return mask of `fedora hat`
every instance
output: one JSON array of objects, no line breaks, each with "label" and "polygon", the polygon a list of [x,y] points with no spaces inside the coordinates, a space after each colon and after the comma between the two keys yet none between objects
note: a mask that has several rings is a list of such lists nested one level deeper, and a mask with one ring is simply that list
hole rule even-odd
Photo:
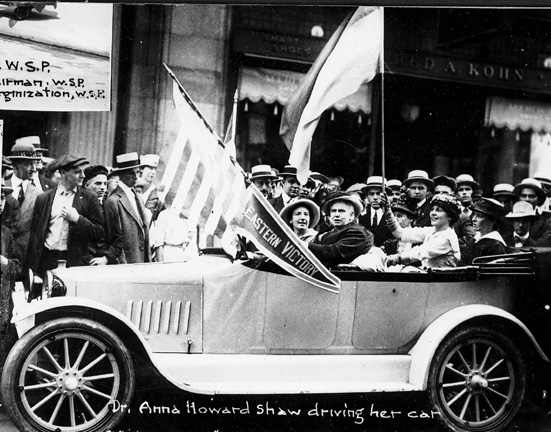
[{"label": "fedora hat", "polygon": [[535,208],[529,203],[525,201],[517,201],[513,206],[513,210],[504,217],[509,219],[520,218],[534,218],[537,216]]},{"label": "fedora hat", "polygon": [[402,182],[406,187],[410,187],[411,183],[415,181],[419,181],[425,183],[430,190],[434,187],[434,180],[430,179],[427,172],[423,170],[413,170],[408,173],[408,177]]},{"label": "fedora hat", "polygon": [[39,160],[40,158],[36,152],[34,145],[32,143],[23,141],[24,142],[15,143],[12,147],[8,158],[13,161],[14,160]]},{"label": "fedora hat", "polygon": [[367,195],[368,190],[371,189],[378,189],[383,190],[383,184],[385,184],[385,193],[390,194],[388,195],[392,194],[392,190],[386,185],[386,179],[381,176],[371,176],[367,178],[367,179],[365,187],[363,189],[363,193]]},{"label": "fedora hat", "polygon": [[438,175],[440,176],[437,176],[432,179],[434,182],[435,186],[442,185],[450,187],[453,192],[455,192],[457,187],[457,184],[455,180],[451,177],[443,175]]},{"label": "fedora hat", "polygon": [[303,206],[309,209],[310,213],[309,229],[317,225],[320,219],[320,211],[318,205],[310,199],[298,199],[288,204],[280,211],[280,215],[283,220],[287,222],[289,221],[295,208]]},{"label": "fedora hat", "polygon": [[469,186],[475,191],[479,189],[480,189],[480,184],[474,180],[474,178],[469,174],[460,174],[460,175],[456,177],[457,188],[458,186],[459,188],[461,184],[465,184]]},{"label": "fedora hat", "polygon": [[538,198],[538,205],[542,205],[545,202],[546,196],[545,190],[544,190],[540,181],[533,178],[525,178],[520,183],[515,186],[513,191],[517,197],[519,197],[522,189],[527,188],[534,190]]},{"label": "fedora hat", "polygon": [[509,197],[513,199],[517,198],[515,194],[514,193],[514,189],[513,185],[506,183],[499,183],[501,184],[496,184],[493,189],[493,197],[495,198],[500,196],[504,196]]},{"label": "fedora hat", "polygon": [[287,177],[297,177],[297,168],[290,165],[286,165],[283,169],[279,174],[279,176],[283,177],[284,179]]},{"label": "fedora hat", "polygon": [[157,169],[158,167],[160,159],[161,158],[157,155],[153,154],[148,154],[140,156],[140,162],[141,166],[145,166]]},{"label": "fedora hat", "polygon": [[113,169],[110,174],[111,175],[117,174],[125,170],[136,168],[138,168],[142,166],[139,159],[137,152],[132,152],[123,154],[116,156],[116,165]]},{"label": "fedora hat", "polygon": [[400,190],[402,183],[400,180],[396,179],[391,179],[385,184],[392,190]]},{"label": "fedora hat", "polygon": [[482,213],[491,217],[499,221],[504,221],[505,209],[503,205],[498,201],[492,198],[481,197],[477,202],[474,208],[473,207],[473,212],[477,212]]},{"label": "fedora hat", "polygon": [[324,202],[322,206],[322,210],[325,214],[329,214],[329,209],[331,205],[335,202],[344,202],[349,204],[353,206],[355,211],[355,215],[358,216],[360,215],[364,208],[363,204],[360,199],[357,195],[351,195],[345,192],[337,192],[332,195]]},{"label": "fedora hat", "polygon": [[268,165],[256,165],[251,168],[251,173],[250,180],[253,181],[262,178],[266,178],[274,180],[278,178],[273,172],[272,168]]}]

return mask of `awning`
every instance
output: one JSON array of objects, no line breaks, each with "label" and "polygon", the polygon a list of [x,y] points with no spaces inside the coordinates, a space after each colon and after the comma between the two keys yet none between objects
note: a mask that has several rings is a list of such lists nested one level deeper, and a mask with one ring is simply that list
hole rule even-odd
[{"label": "awning", "polygon": [[526,131],[531,130],[538,132],[551,133],[551,104],[547,103],[532,101],[507,99],[498,97],[488,97],[486,105],[486,111],[485,126],[494,126],[500,128],[506,127],[512,130],[519,129]]},{"label": "awning", "polygon": [[[239,93],[240,100],[247,99],[256,102],[263,100],[268,103],[280,102],[283,106],[296,90],[305,74],[282,70],[259,68],[242,67],[240,76]],[[348,109],[354,112],[362,111],[367,114],[371,114],[371,86],[366,83],[355,93],[337,102],[333,107],[340,111]]]}]

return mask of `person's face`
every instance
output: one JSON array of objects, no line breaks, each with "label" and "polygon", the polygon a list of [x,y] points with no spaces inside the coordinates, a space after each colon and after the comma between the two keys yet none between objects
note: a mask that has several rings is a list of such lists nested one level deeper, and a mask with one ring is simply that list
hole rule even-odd
[{"label": "person's face", "polygon": [[344,226],[354,221],[355,217],[354,207],[352,205],[345,202],[337,201],[331,205],[330,213],[329,218],[331,225],[335,227]]},{"label": "person's face", "polygon": [[76,167],[68,169],[63,171],[61,177],[63,186],[68,189],[73,189],[77,186],[81,186],[83,182],[84,176],[84,164]]},{"label": "person's face", "polygon": [[0,214],[2,214],[4,206],[5,206],[6,198],[5,190],[4,192],[2,189],[0,197]]},{"label": "person's face", "polygon": [[512,210],[514,204],[512,199],[507,196],[499,196],[499,195],[494,198],[498,201],[504,206],[505,210],[506,213],[510,213]]},{"label": "person's face", "polygon": [[418,181],[413,181],[410,185],[408,189],[408,194],[409,192],[410,197],[418,201],[422,201],[422,200],[426,199],[427,194],[428,190],[426,185],[422,182]]},{"label": "person's face", "polygon": [[453,189],[446,185],[436,185],[435,188],[435,194],[442,193],[442,194],[451,195],[453,194]]},{"label": "person's face", "polygon": [[272,180],[268,178],[261,178],[253,181],[254,185],[259,189],[264,196],[264,197],[268,198],[271,192],[272,188]]},{"label": "person's face", "polygon": [[485,214],[477,211],[474,211],[472,219],[474,229],[484,234],[491,232],[493,229],[494,222],[492,218]]},{"label": "person's face", "polygon": [[151,184],[156,174],[156,168],[147,166],[143,166],[145,167],[142,167],[141,176],[146,181]]},{"label": "person's face", "polygon": [[401,195],[401,193],[399,189],[393,189],[392,192],[392,194],[388,197],[389,203],[392,203],[397,202]]},{"label": "person's face", "polygon": [[437,229],[437,230],[442,229],[449,227],[450,223],[450,219],[448,215],[443,208],[437,205],[433,205],[430,213],[431,225]]},{"label": "person's face", "polygon": [[529,231],[531,227],[531,220],[528,218],[517,218],[513,219],[513,228],[516,234],[522,237],[526,235]]},{"label": "person's face", "polygon": [[457,190],[457,196],[461,202],[464,207],[469,207],[472,203],[472,198],[473,190],[471,186],[465,185],[460,185]]},{"label": "person's face", "polygon": [[533,189],[531,188],[522,188],[520,194],[519,200],[522,201],[526,201],[530,203],[534,208],[536,207],[538,203],[538,199],[537,195]]},{"label": "person's face", "polygon": [[120,179],[118,175],[112,175],[107,181],[107,193],[109,194],[113,192],[117,187],[120,180]]},{"label": "person's face", "polygon": [[327,187],[330,192],[335,192],[339,189],[340,185],[339,186],[338,182],[332,181],[327,184]]},{"label": "person's face", "polygon": [[36,171],[36,160],[20,160],[13,163],[14,171],[17,177],[23,180],[27,180],[31,179]]},{"label": "person's face", "polygon": [[293,198],[298,196],[300,187],[300,183],[298,181],[296,177],[286,177],[283,182],[283,189],[286,194]]},{"label": "person's face", "polygon": [[400,226],[403,228],[411,227],[412,222],[412,218],[407,214],[399,211],[395,211],[394,214]]},{"label": "person's face", "polygon": [[313,188],[312,184],[305,184],[307,185],[302,185],[300,186],[299,195],[301,198],[305,198],[308,197],[313,190]]},{"label": "person's face", "polygon": [[94,177],[87,182],[86,188],[97,195],[99,198],[103,198],[107,189],[107,176],[103,174],[99,174]]},{"label": "person's face", "polygon": [[295,233],[301,233],[305,232],[308,228],[310,221],[310,213],[307,207],[298,207],[293,210],[291,217],[291,225]]},{"label": "person's face", "polygon": [[381,194],[381,189],[377,188],[369,188],[367,191],[367,200],[369,204],[372,208],[376,210],[380,208]]},{"label": "person's face", "polygon": [[132,168],[134,169],[129,169],[122,171],[119,175],[120,181],[130,188],[133,188],[136,184],[138,176],[138,168]]}]

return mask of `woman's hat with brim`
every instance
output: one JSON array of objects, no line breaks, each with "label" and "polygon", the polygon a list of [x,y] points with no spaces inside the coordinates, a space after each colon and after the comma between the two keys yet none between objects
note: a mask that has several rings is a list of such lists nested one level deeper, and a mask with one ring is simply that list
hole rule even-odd
[{"label": "woman's hat with brim", "polygon": [[310,216],[309,229],[317,225],[320,219],[320,212],[319,208],[317,204],[311,200],[307,199],[299,199],[288,204],[280,211],[280,215],[283,220],[287,222],[291,219],[292,213],[296,208],[301,207],[306,207],[310,212]]},{"label": "woman's hat with brim", "polygon": [[391,204],[391,210],[394,212],[400,212],[404,213],[408,215],[414,220],[417,216],[417,211],[414,209],[409,205],[408,204],[408,200],[406,195],[402,194],[399,199]]},{"label": "woman's hat with brim", "polygon": [[531,219],[537,217],[536,211],[534,207],[530,203],[526,201],[519,201],[514,204],[512,211],[504,217],[508,219],[525,218],[529,218]]},{"label": "woman's hat with brim", "polygon": [[116,165],[111,172],[110,175],[117,175],[122,172],[126,170],[137,168],[141,167],[140,159],[137,152],[131,152],[126,154],[116,155]]},{"label": "woman's hat with brim", "polygon": [[517,197],[520,197],[521,192],[523,188],[528,188],[532,189],[536,193],[538,200],[538,205],[542,205],[545,201],[546,197],[546,194],[542,186],[540,181],[533,178],[525,178],[521,183],[517,184],[514,188],[514,192]]},{"label": "woman's hat with brim", "polygon": [[499,183],[501,184],[496,184],[493,189],[493,198],[500,197],[507,197],[512,199],[513,200],[517,199],[517,197],[514,192],[514,186],[510,184],[506,183]]},{"label": "woman's hat with brim", "polygon": [[447,213],[449,217],[455,221],[459,220],[460,213],[459,204],[457,198],[453,195],[441,193],[436,193],[433,197],[431,201],[431,206],[435,205],[439,206]]},{"label": "woman's hat with brim", "polygon": [[392,190],[386,185],[387,181],[381,176],[370,176],[367,180],[365,185],[363,189],[363,192],[366,196],[369,189],[377,189],[381,191],[383,190],[383,182],[385,186],[385,193],[389,195],[392,194]]},{"label": "woman's hat with brim", "polygon": [[460,174],[460,175],[456,177],[456,181],[458,189],[462,184],[465,184],[469,186],[475,191],[479,189],[480,189],[480,184],[474,180],[474,178],[469,174]]},{"label": "woman's hat with brim", "polygon": [[360,215],[364,208],[363,204],[360,198],[356,195],[351,195],[345,192],[336,192],[329,197],[322,205],[322,210],[325,214],[329,214],[329,209],[331,205],[335,202],[344,202],[349,204],[353,206],[355,211],[355,215],[358,216]]},{"label": "woman's hat with brim", "polygon": [[456,180],[451,177],[450,177],[443,175],[439,175],[441,176],[437,176],[432,179],[434,182],[435,187],[441,185],[447,186],[454,192],[456,191],[457,185]]},{"label": "woman's hat with brim", "polygon": [[160,156],[153,154],[147,154],[140,156],[140,162],[142,167],[150,167],[156,169],[158,168],[160,160]]},{"label": "woman's hat with brim", "polygon": [[410,188],[411,183],[417,181],[425,183],[430,190],[434,187],[434,180],[430,179],[427,172],[422,170],[413,170],[408,173],[408,178],[403,181],[403,185]]},{"label": "woman's hat with brim", "polygon": [[278,177],[274,174],[272,169],[270,165],[256,165],[251,168],[251,173],[250,180],[252,181],[260,179],[267,179],[276,180]]},{"label": "woman's hat with brim", "polygon": [[477,202],[474,208],[473,207],[473,212],[477,212],[482,213],[492,218],[502,222],[508,222],[504,219],[506,210],[502,204],[498,201],[492,198],[481,197]]}]

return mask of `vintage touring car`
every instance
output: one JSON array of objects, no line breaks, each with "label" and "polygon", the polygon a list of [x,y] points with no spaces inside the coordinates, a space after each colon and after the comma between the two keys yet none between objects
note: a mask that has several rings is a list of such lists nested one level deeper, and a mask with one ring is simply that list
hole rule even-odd
[{"label": "vintage touring car", "polygon": [[342,281],[339,293],[325,290],[291,276],[270,262],[234,261],[221,254],[206,254],[186,263],[157,263],[85,268],[59,268],[48,274],[41,285],[26,283],[27,304],[14,317],[19,337],[5,364],[1,387],[4,404],[14,423],[23,431],[102,431],[115,427],[125,412],[110,409],[112,403],[129,404],[134,393],[138,362],[147,361],[183,391],[201,394],[316,394],[425,391],[447,428],[457,431],[497,431],[507,427],[528,395],[543,394],[549,382],[551,279],[551,248],[483,259],[469,267],[417,273],[368,273],[347,266],[332,270]]}]

